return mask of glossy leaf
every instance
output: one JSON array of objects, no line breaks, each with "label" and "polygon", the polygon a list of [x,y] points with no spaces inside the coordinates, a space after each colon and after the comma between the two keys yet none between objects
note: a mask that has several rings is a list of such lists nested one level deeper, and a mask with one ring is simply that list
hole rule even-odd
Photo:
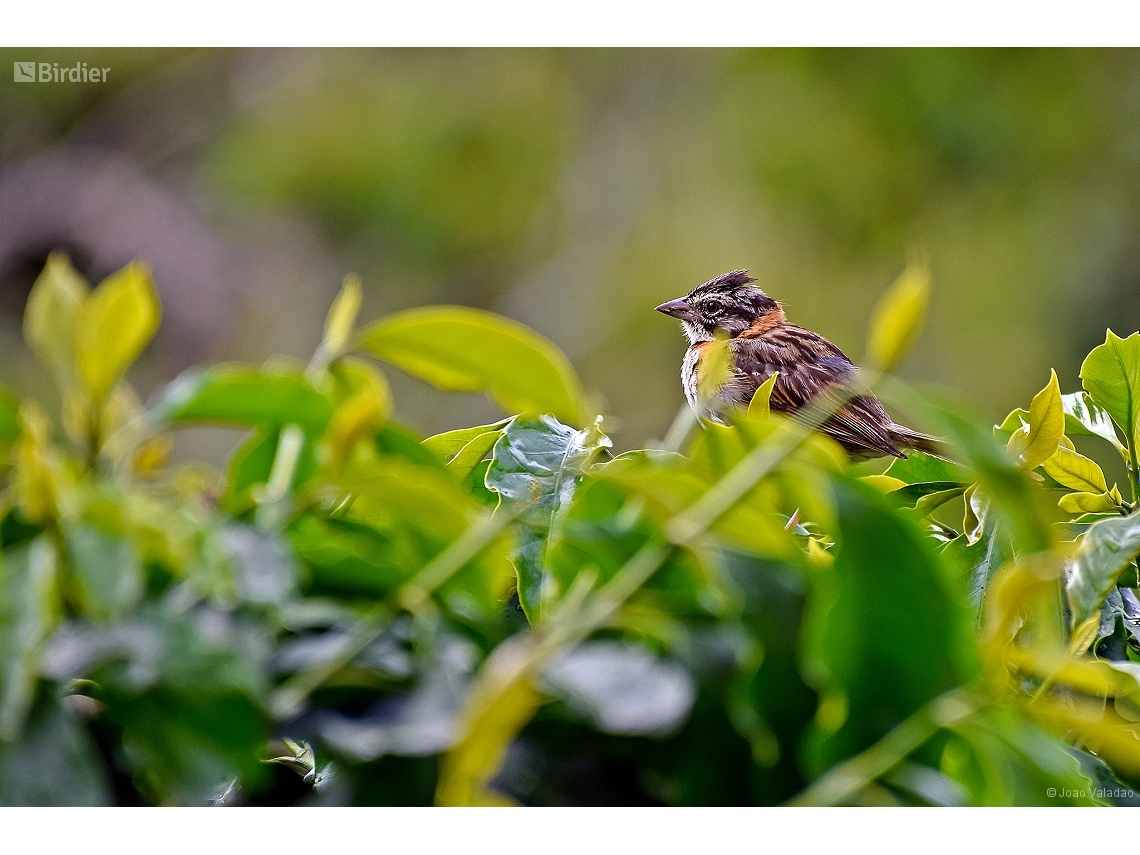
[{"label": "glossy leaf", "polygon": [[1051,371],[1050,381],[1045,388],[1035,395],[1030,405],[1028,425],[1014,432],[1009,441],[1007,448],[1020,466],[1026,469],[1034,469],[1053,456],[1064,434],[1064,414],[1058,380],[1055,371]]},{"label": "glossy leaf", "polygon": [[597,424],[588,429],[579,431],[560,423],[552,416],[542,416],[537,419],[515,419],[504,428],[502,437],[495,444],[491,463],[485,478],[486,486],[501,496],[507,505],[524,508],[519,529],[519,541],[513,558],[517,574],[520,603],[531,622],[539,621],[552,594],[546,560],[548,541],[561,513],[570,501],[580,480],[582,469],[604,448],[612,444]]},{"label": "glossy leaf", "polygon": [[1080,374],[1084,388],[1095,403],[1104,408],[1123,431],[1130,445],[1134,448],[1140,445],[1140,333],[1135,333],[1124,340],[1109,330],[1106,335],[1106,341],[1089,353],[1081,367]]},{"label": "glossy leaf", "polygon": [[75,351],[77,318],[90,292],[89,284],[71,265],[66,255],[59,252],[52,252],[29,294],[23,321],[24,338],[29,347],[43,363],[51,369],[57,382],[63,385],[70,383],[75,375]]},{"label": "glossy leaf", "polygon": [[75,352],[79,374],[94,400],[101,401],[150,342],[159,327],[161,316],[161,305],[148,267],[138,262],[133,262],[103,281],[82,304],[76,321]]},{"label": "glossy leaf", "polygon": [[1098,619],[1102,604],[1126,567],[1140,554],[1140,513],[1099,522],[1091,526],[1085,536],[1079,551],[1072,561],[1065,585],[1065,589],[1071,612],[1071,625],[1074,631],[1090,620]]},{"label": "glossy leaf", "polygon": [[1062,403],[1065,413],[1065,436],[1097,436],[1106,440],[1119,450],[1124,450],[1109,412],[1095,403],[1087,393],[1083,391],[1062,395]]},{"label": "glossy leaf", "polygon": [[237,365],[220,365],[203,370],[193,370],[184,374],[165,388],[151,409],[152,419],[161,424],[218,423],[242,427],[299,425],[309,436],[321,436],[332,416],[332,404],[299,373],[262,371]]},{"label": "glossy leaf", "polygon": [[506,425],[510,423],[509,419],[492,424],[457,430],[435,435],[424,440],[422,445],[434,454],[461,478],[466,478],[487,455],[501,436]]},{"label": "glossy leaf", "polygon": [[868,358],[874,366],[884,370],[892,370],[907,353],[921,332],[930,296],[930,270],[925,264],[914,263],[909,265],[878,301],[873,312],[867,346]]},{"label": "glossy leaf", "polygon": [[1108,493],[1108,487],[1102,470],[1094,461],[1060,444],[1052,457],[1044,462],[1042,466],[1046,473],[1064,486],[1076,491],[1099,493]]},{"label": "glossy leaf", "polygon": [[508,412],[548,413],[570,424],[583,424],[590,410],[581,384],[565,356],[550,342],[521,324],[491,313],[457,306],[445,306],[408,310],[383,319],[362,332],[358,344],[368,352],[444,390],[458,392],[486,392]]},{"label": "glossy leaf", "polygon": [[1113,510],[1117,508],[1118,504],[1108,493],[1074,492],[1061,497],[1057,502],[1060,509],[1070,514],[1099,513]]}]

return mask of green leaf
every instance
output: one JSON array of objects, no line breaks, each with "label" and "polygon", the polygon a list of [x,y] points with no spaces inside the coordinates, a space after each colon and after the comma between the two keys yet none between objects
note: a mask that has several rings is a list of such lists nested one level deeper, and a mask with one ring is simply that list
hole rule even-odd
[{"label": "green leaf", "polygon": [[969,600],[976,613],[980,612],[990,581],[1003,564],[1012,557],[1002,538],[998,536],[993,523],[982,520],[972,539],[964,534],[947,543],[942,550],[943,558],[957,565],[958,569],[957,577],[967,580]]},{"label": "green leaf", "polygon": [[58,620],[57,569],[58,559],[53,541],[46,533],[28,543],[6,551],[3,555],[0,567],[0,742],[10,742],[19,738],[26,717],[34,700],[41,654],[46,639]]},{"label": "green leaf", "polygon": [[1013,433],[1006,447],[1020,466],[1028,470],[1035,468],[1053,456],[1064,435],[1065,420],[1058,380],[1055,371],[1051,370],[1050,382],[1032,400],[1029,412],[1029,424]]},{"label": "green leaf", "polygon": [[90,286],[71,265],[66,255],[59,252],[52,252],[29,294],[23,320],[24,338],[29,347],[44,364],[50,368],[61,385],[68,385],[74,377],[76,329],[79,313],[90,292]]},{"label": "green leaf", "polygon": [[[633,513],[643,504],[644,481],[635,485],[634,472],[651,466],[648,454],[644,451],[630,453],[601,467],[597,478],[587,478],[578,489],[550,539],[547,567],[552,590],[559,595],[571,590],[583,573],[595,575],[594,584],[601,585],[611,580],[640,549],[651,543],[664,541],[663,523],[670,515],[656,513],[652,507],[642,514]],[[713,550],[674,550],[631,599],[635,603],[640,600],[656,606],[673,618],[704,618],[723,615],[731,597],[713,566]],[[776,526],[782,533],[782,521],[777,521]]]},{"label": "green leaf", "polygon": [[79,374],[93,398],[100,402],[150,342],[159,326],[161,318],[161,305],[148,267],[138,262],[133,262],[103,281],[81,306],[75,329],[75,352]]},{"label": "green leaf", "polygon": [[590,411],[583,388],[568,360],[552,343],[521,324],[491,313],[457,306],[419,308],[391,315],[364,330],[358,344],[370,353],[439,388],[456,392],[486,392],[507,411],[533,414],[548,413],[570,424],[584,424]]},{"label": "green leaf", "polygon": [[1092,525],[1082,539],[1079,551],[1072,561],[1065,586],[1071,613],[1071,625],[1074,630],[1090,620],[1099,617],[1101,606],[1126,567],[1140,554],[1140,512],[1127,516],[1098,522]]},{"label": "green leaf", "polygon": [[771,374],[757,389],[749,404],[747,412],[749,417],[758,417],[767,418],[770,414],[770,400],[774,387],[779,375],[778,371]]},{"label": "green leaf", "polygon": [[491,467],[487,470],[485,482],[487,487],[501,496],[503,501],[511,505],[526,505],[518,528],[519,540],[513,558],[518,578],[518,591],[521,605],[531,623],[540,620],[552,594],[546,557],[548,540],[561,512],[570,501],[579,482],[582,470],[600,450],[612,444],[600,428],[600,419],[590,428],[579,431],[560,423],[555,417],[544,415],[536,419],[518,418],[508,424],[494,447]]},{"label": "green leaf", "polygon": [[1082,774],[1080,765],[1063,741],[1038,728],[1017,711],[1005,705],[983,710],[953,727],[953,734],[963,742],[952,741],[942,753],[942,770],[961,782],[970,793],[970,804],[976,806],[1010,806],[1019,805],[1048,807],[1095,804],[1089,780]]},{"label": "green leaf", "polygon": [[91,526],[82,525],[67,531],[66,540],[70,571],[77,584],[77,589],[85,615],[96,620],[113,620],[121,618],[141,597],[143,586],[143,572],[137,553],[131,544]]},{"label": "green leaf", "polygon": [[1111,417],[1107,411],[1095,403],[1085,391],[1062,395],[1062,403],[1065,414],[1065,436],[1096,436],[1105,439],[1120,451],[1124,451]]},{"label": "green leaf", "polygon": [[867,350],[869,361],[875,366],[885,371],[890,370],[905,356],[921,331],[930,297],[930,270],[925,264],[914,263],[909,265],[878,301],[873,312],[868,339]]},{"label": "green leaf", "polygon": [[0,387],[0,442],[12,442],[20,435],[19,414],[19,400],[4,389]]},{"label": "green leaf", "polygon": [[920,452],[910,452],[905,459],[895,459],[883,474],[900,480],[908,484],[914,484],[926,482],[967,482],[971,480],[969,473],[964,467],[949,461]]},{"label": "green leaf", "polygon": [[356,378],[357,388],[336,406],[322,440],[322,445],[327,459],[336,466],[342,465],[361,441],[372,441],[390,416],[393,406],[391,391],[386,378],[377,369],[362,364]]},{"label": "green leaf", "polygon": [[1014,408],[1005,418],[1000,425],[995,426],[995,432],[1004,436],[1007,441],[1011,434],[1021,429],[1029,424],[1029,412],[1023,408]]},{"label": "green leaf", "polygon": [[276,428],[296,423],[310,436],[319,438],[327,426],[333,412],[331,403],[298,372],[265,371],[234,365],[219,365],[206,369],[188,371],[167,386],[151,409],[152,418],[161,425],[209,422],[246,427],[265,427]]},{"label": "green leaf", "polygon": [[1083,386],[1094,402],[1104,408],[1122,429],[1130,445],[1134,448],[1140,445],[1140,333],[1134,333],[1125,340],[1108,330],[1105,343],[1093,349],[1086,358],[1080,371]]},{"label": "green leaf", "polygon": [[808,753],[810,768],[818,772],[867,748],[928,701],[969,679],[975,668],[969,616],[961,584],[953,581],[929,540],[918,527],[893,509],[887,498],[868,486],[841,477],[834,479],[839,518],[838,550],[833,566],[820,572],[809,600],[804,635],[805,674],[823,698]]},{"label": "green leaf", "polygon": [[389,421],[377,434],[375,442],[376,449],[383,454],[401,457],[413,464],[442,472],[447,471],[446,466],[424,446],[417,435],[407,428]]},{"label": "green leaf", "polygon": [[[304,514],[289,534],[299,555],[313,565],[313,580],[325,589],[356,594],[386,595],[395,587],[411,579],[486,513],[445,470],[424,467],[395,456],[381,456],[377,460],[350,468],[340,485],[352,500],[334,519]],[[512,573],[508,557],[509,542],[500,537],[463,565],[436,589],[438,599],[452,614],[468,620],[487,621],[497,616]]]},{"label": "green leaf", "polygon": [[219,784],[235,778],[250,791],[267,777],[262,759],[269,734],[269,718],[264,708],[267,695],[267,649],[231,615],[218,611],[200,608],[186,613],[148,609],[137,611],[132,620],[104,627],[74,622],[60,628],[45,659],[45,672],[55,680],[91,679],[90,695],[103,705],[99,721],[121,735],[123,768],[145,799],[158,803],[207,804]]},{"label": "green leaf", "polygon": [[1116,509],[1118,504],[1109,493],[1074,492],[1061,497],[1057,504],[1061,510],[1071,514],[1082,513],[1099,513]]},{"label": "green leaf", "polygon": [[[255,485],[268,483],[280,439],[280,429],[272,428],[266,431],[258,431],[233,453],[227,465],[227,478],[226,505],[239,499],[243,493]],[[305,483],[318,469],[313,441],[306,441],[302,447],[289,489],[293,489]]]},{"label": "green leaf", "polygon": [[1102,470],[1094,461],[1060,444],[1053,456],[1042,464],[1044,471],[1062,485],[1076,491],[1102,493],[1108,493],[1108,488]]},{"label": "green leaf", "polygon": [[491,425],[486,425],[452,431],[435,435],[424,440],[422,444],[461,478],[466,478],[491,450],[511,420],[507,419]]},{"label": "green leaf", "polygon": [[910,484],[895,490],[887,494],[900,507],[914,508],[924,499],[943,496],[939,504],[963,494],[969,484],[964,482],[948,481],[935,481],[931,482],[921,482]]}]

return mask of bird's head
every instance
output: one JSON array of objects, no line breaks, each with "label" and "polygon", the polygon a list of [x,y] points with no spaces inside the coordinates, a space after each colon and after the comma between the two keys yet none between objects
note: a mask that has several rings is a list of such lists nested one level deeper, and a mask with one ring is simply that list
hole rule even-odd
[{"label": "bird's head", "polygon": [[736,270],[721,275],[704,283],[685,296],[659,305],[655,310],[679,319],[691,344],[720,338],[758,335],[785,321],[783,312],[778,303],[753,284],[756,280],[749,276],[747,270]]}]

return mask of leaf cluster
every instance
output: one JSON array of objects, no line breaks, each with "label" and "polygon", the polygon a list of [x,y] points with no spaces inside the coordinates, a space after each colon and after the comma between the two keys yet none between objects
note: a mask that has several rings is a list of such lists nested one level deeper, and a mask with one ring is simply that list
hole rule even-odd
[{"label": "leaf cluster", "polygon": [[[1137,445],[1140,440],[1140,335],[1110,338],[1085,361],[1082,391],[1063,396],[1057,379],[992,431],[950,405],[899,392],[956,461],[917,454],[865,477],[817,427],[842,396],[787,420],[770,412],[763,392],[728,425],[696,425],[684,409],[666,442],[618,455],[571,365],[552,343],[514,321],[462,307],[420,307],[360,327],[361,283],[347,277],[310,364],[212,365],[186,372],[141,402],[124,377],[156,331],[162,312],[146,267],[134,263],[92,289],[61,255],[53,255],[29,297],[24,336],[60,392],[59,424],[33,404],[0,394],[0,801],[11,804],[1040,804],[1121,802],[1140,776],[1140,665],[1136,665]],[[445,391],[484,392],[506,411],[502,421],[423,438],[398,422],[385,372],[393,367]],[[887,374],[918,334],[929,295],[929,271],[912,265],[876,309],[864,382],[892,388]],[[205,423],[246,431],[223,471],[170,461],[171,438],[183,427]],[[1072,446],[1071,436],[1097,436],[1122,456],[1129,474],[1129,499]],[[1049,517],[1048,491],[1060,492],[1061,525]]]}]

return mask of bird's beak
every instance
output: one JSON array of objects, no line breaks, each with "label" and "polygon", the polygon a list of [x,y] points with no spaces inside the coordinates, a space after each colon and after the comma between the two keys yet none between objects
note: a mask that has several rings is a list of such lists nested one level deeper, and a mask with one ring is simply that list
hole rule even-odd
[{"label": "bird's beak", "polygon": [[683,298],[679,298],[664,303],[655,307],[655,310],[682,320],[695,320],[695,314],[692,306]]}]

